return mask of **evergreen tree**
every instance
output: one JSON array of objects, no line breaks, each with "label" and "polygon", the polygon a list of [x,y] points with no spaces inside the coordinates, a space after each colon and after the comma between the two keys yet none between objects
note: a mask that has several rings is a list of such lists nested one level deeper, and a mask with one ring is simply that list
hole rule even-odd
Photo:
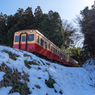
[{"label": "evergreen tree", "polygon": [[32,9],[31,7],[28,7],[25,11],[21,18],[20,19],[20,25],[19,26],[21,30],[26,29],[30,29],[34,28],[34,18],[33,14]]},{"label": "evergreen tree", "polygon": [[42,8],[41,10],[40,6],[37,6],[36,10],[35,8],[34,16],[37,17],[41,17],[43,15]]},{"label": "evergreen tree", "polygon": [[[48,16],[47,15],[43,16],[46,18],[43,18],[42,22],[41,23],[42,28],[41,31],[43,31],[43,34],[56,45],[59,47],[61,47],[62,43],[63,45],[63,40],[62,27],[62,22],[60,17],[58,13],[56,12],[51,11],[51,15],[49,11]],[[45,16],[46,16],[47,17],[45,17]]]},{"label": "evergreen tree", "polygon": [[69,49],[68,55],[69,55],[74,59],[77,61],[78,61],[79,65],[82,66],[82,57],[81,50],[82,52],[81,48],[76,48],[74,45],[73,47]]},{"label": "evergreen tree", "polygon": [[4,43],[4,39],[6,34],[8,31],[7,30],[6,21],[7,19],[7,15],[5,13],[3,16],[3,13],[0,13],[0,37],[1,43]]},{"label": "evergreen tree", "polygon": [[33,16],[32,8],[30,7],[28,7],[25,11],[21,8],[20,7],[14,15],[8,15],[10,16],[3,15],[1,12],[0,17],[0,39],[3,38],[2,44],[12,46],[13,42],[13,36],[15,31],[17,31],[27,29],[36,29],[38,30],[44,35],[51,41],[56,45],[59,47],[62,47],[60,46],[64,45],[64,34],[62,26],[62,22],[60,16],[57,12],[53,12],[51,9],[48,13],[49,14],[43,14],[42,10],[41,10],[40,6],[36,6],[38,7],[36,8]]},{"label": "evergreen tree", "polygon": [[12,47],[13,47],[14,34],[16,31],[20,30],[19,25],[19,23],[15,24],[9,31],[8,29],[8,32],[5,36],[4,41],[5,45]]},{"label": "evergreen tree", "polygon": [[24,9],[21,8],[20,7],[14,15],[15,20],[14,18],[14,20],[15,24],[19,22],[20,22],[20,20],[22,17],[24,13]]},{"label": "evergreen tree", "polygon": [[42,22],[43,18],[42,19],[43,14],[42,9],[41,10],[40,6],[36,6],[38,7],[36,8],[34,13],[35,21],[35,28],[39,30],[41,28],[41,24],[40,23]]},{"label": "evergreen tree", "polygon": [[87,6],[83,11],[82,10],[80,14],[82,15],[82,19],[80,19],[79,23],[81,27],[81,30],[84,35],[84,50],[89,51],[87,52],[91,54],[89,55],[95,55],[95,9],[91,9],[89,10]]}]

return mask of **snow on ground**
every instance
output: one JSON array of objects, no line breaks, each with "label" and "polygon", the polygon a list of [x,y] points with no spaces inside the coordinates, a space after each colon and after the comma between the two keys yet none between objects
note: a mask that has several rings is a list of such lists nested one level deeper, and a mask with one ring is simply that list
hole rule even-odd
[{"label": "snow on ground", "polygon": [[[95,95],[95,62],[94,60],[90,60],[86,61],[85,65],[84,66],[79,68],[77,67],[66,67],[59,65],[55,63],[51,63],[45,60],[38,57],[37,57],[31,53],[28,52],[10,48],[11,47],[0,46],[0,66],[3,62],[4,63],[13,70],[16,69],[20,72],[22,73],[23,71],[27,74],[29,75],[29,82],[27,82],[27,84],[31,93],[31,94],[28,95]],[[8,94],[12,87],[1,87],[0,90],[0,95],[20,95],[20,93],[16,92],[9,94]],[[45,84],[45,80],[49,80],[49,76],[50,77],[55,80],[54,87],[55,88],[50,88]],[[4,50],[11,51],[11,52],[16,54],[20,56],[15,58],[17,58],[17,60],[14,60],[10,58],[9,59],[9,54],[3,51]],[[27,68],[24,61],[33,61],[37,63],[36,65],[30,65],[30,68]],[[0,72],[0,81],[3,80],[4,72]],[[29,55],[27,56],[23,55],[25,54]],[[22,80],[21,80],[22,82],[24,81]]]},{"label": "snow on ground", "polygon": [[3,79],[3,75],[6,74],[4,72],[0,72],[0,81],[4,80]]}]

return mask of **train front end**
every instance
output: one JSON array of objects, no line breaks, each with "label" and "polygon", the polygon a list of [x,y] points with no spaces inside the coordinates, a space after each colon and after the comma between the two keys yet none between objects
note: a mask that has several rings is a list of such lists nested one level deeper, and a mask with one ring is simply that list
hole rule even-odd
[{"label": "train front end", "polygon": [[34,52],[35,50],[35,39],[34,34],[35,36],[35,29],[34,31],[32,30],[21,30],[23,31],[19,31],[15,32],[14,36],[13,47],[14,48],[26,51],[30,52]]}]

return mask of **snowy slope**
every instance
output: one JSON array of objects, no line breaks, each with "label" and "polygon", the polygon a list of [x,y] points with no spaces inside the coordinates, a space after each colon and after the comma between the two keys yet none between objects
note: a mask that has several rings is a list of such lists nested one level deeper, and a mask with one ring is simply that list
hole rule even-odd
[{"label": "snowy slope", "polygon": [[[15,69],[16,70],[21,73],[22,76],[24,71],[28,76],[29,81],[26,82],[28,87],[29,87],[29,91],[32,93],[27,95],[95,95],[95,62],[93,60],[89,60],[86,62],[87,64],[80,68],[76,67],[66,67],[53,63],[51,63],[34,55],[33,54],[28,52],[10,48],[11,47],[0,46],[0,65],[2,65],[2,63],[6,64],[10,69],[11,67],[12,73]],[[0,87],[0,95],[22,95],[18,92],[15,92],[8,94],[12,88],[12,86],[8,86],[6,87]],[[49,78],[51,78],[56,82],[52,85],[55,86],[52,88],[48,87],[45,82],[47,80],[48,82]],[[9,55],[10,51],[15,54],[20,56],[18,56],[17,55],[16,60],[11,59],[13,58],[8,58],[10,57]],[[0,71],[0,81],[2,81],[6,72]],[[31,61],[35,63],[28,65],[28,68],[25,64],[25,62],[31,62]],[[22,83],[25,82],[23,79],[20,80]],[[8,51],[9,51],[9,53],[5,52]]]}]

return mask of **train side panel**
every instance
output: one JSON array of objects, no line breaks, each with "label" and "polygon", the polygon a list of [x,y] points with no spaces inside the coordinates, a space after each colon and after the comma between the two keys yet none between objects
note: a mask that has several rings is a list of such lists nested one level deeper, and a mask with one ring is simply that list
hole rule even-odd
[{"label": "train side panel", "polygon": [[[36,34],[36,38],[39,38],[40,39],[39,41],[38,40],[36,41],[37,43],[36,44],[38,44],[38,46],[36,46],[37,47],[36,49],[37,51],[36,52],[41,54],[47,57],[48,58],[53,60],[56,60],[61,62],[65,64],[67,64],[67,62],[65,58],[62,58],[61,56],[58,55],[58,52],[57,52],[59,49],[54,44],[49,41],[48,41],[48,39],[44,38],[42,35],[39,34],[39,33]],[[41,46],[41,39],[43,39],[44,43],[43,46]],[[53,47],[57,51],[54,53]],[[45,44],[46,41],[47,45]],[[40,47],[38,48],[38,47]],[[38,37],[39,36],[39,37]],[[52,49],[51,48],[52,48]],[[61,51],[60,52],[61,52]]]},{"label": "train side panel", "polygon": [[74,60],[74,59],[69,56],[68,57],[68,65],[72,66],[73,67],[78,67],[78,62]]}]

